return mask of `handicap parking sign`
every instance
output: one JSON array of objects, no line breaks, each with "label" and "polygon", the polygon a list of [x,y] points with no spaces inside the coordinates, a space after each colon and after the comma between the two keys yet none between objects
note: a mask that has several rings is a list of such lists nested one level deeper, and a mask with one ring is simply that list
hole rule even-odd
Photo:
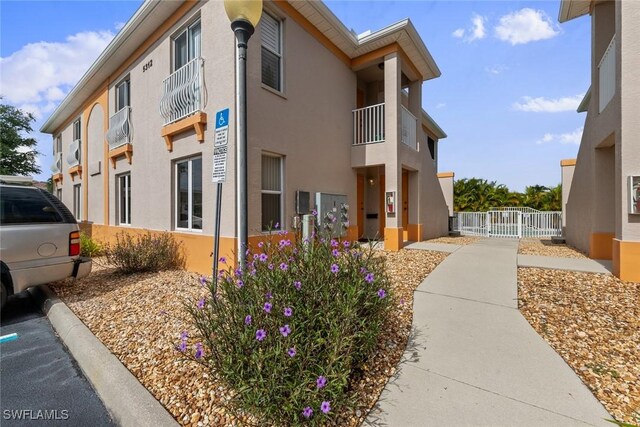
[{"label": "handicap parking sign", "polygon": [[229,121],[229,108],[227,108],[216,112],[215,126],[216,130],[222,128],[228,127]]}]

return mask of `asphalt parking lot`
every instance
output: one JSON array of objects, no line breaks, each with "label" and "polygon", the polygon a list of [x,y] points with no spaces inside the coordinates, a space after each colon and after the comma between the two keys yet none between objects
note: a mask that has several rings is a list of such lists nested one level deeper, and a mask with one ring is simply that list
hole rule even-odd
[{"label": "asphalt parking lot", "polygon": [[27,292],[10,297],[2,312],[0,327],[0,335],[18,334],[19,339],[0,344],[0,409],[0,423],[3,427],[14,426],[34,426],[53,425],[76,426],[115,426],[106,409],[62,343],[56,335],[49,321],[32,301]]}]

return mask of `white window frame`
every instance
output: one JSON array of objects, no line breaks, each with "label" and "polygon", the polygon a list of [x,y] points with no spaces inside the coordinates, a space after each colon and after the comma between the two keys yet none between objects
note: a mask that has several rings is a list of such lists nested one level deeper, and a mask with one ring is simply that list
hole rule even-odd
[{"label": "white window frame", "polygon": [[263,45],[261,39],[261,49],[264,48],[275,55],[279,58],[279,77],[278,75],[279,83],[279,88],[277,89],[270,86],[262,81],[262,57],[261,60],[261,83],[263,87],[269,90],[274,91],[280,94],[284,94],[284,42],[283,44],[284,36],[284,21],[285,20],[270,12],[265,10],[263,14],[267,15],[273,19],[278,22],[279,30],[279,41],[278,39],[280,53],[273,51],[270,47]]},{"label": "white window frame", "polygon": [[77,184],[73,186],[73,213],[77,221],[82,221],[82,191],[81,184]]},{"label": "white window frame", "polygon": [[54,154],[56,154],[62,152],[62,142],[61,135],[59,135],[55,137],[54,150]]},{"label": "white window frame", "polygon": [[82,135],[81,126],[81,118],[76,118],[78,119],[74,120],[72,129],[73,131],[73,140],[80,140]]},{"label": "white window frame", "polygon": [[[190,62],[192,59],[198,58],[202,56],[202,23],[201,18],[198,14],[198,16],[189,21],[189,23],[175,33],[171,38],[171,68],[173,73],[182,67],[176,68],[175,65],[176,60],[175,53],[175,41],[186,32],[186,39],[187,43],[186,47],[187,53],[187,58],[185,64],[181,65],[183,66]],[[189,59],[190,45],[191,41],[190,34],[191,28],[200,23],[200,51],[198,55],[193,58]]]},{"label": "white window frame", "polygon": [[[130,93],[131,87],[130,76],[127,76],[118,82],[115,86],[115,100],[116,112],[117,112],[126,107],[129,107],[131,103],[131,91]],[[121,87],[127,83],[127,105],[119,105],[119,91]]]},{"label": "white window frame", "polygon": [[[117,203],[118,210],[117,215],[117,219],[118,225],[130,226],[131,224],[130,206],[131,202],[131,173],[129,172],[117,176],[117,183],[118,187],[117,196],[118,196]],[[125,203],[123,207],[122,204],[123,178],[126,182],[125,185],[128,190],[129,197],[125,199]],[[125,221],[122,221],[123,208],[124,210]]]},{"label": "white window frame", "polygon": [[[174,171],[174,193],[173,198],[175,207],[174,212],[175,219],[174,222],[174,229],[177,231],[184,231],[202,233],[204,226],[204,217],[202,223],[202,229],[193,229],[193,218],[192,214],[193,206],[193,184],[192,161],[199,159],[202,161],[202,155],[196,155],[191,157],[181,159],[174,161],[173,165]],[[179,192],[179,181],[178,164],[188,162],[188,227],[186,228],[178,226],[180,215],[180,207],[178,198]],[[204,204],[204,196],[203,198],[203,206]]]},{"label": "white window frame", "polygon": [[[261,181],[261,190],[260,194],[278,194],[280,197],[280,218],[278,218],[279,226],[280,224],[279,230],[285,230],[287,229],[286,225],[283,220],[285,214],[284,210],[285,206],[284,201],[284,189],[285,183],[284,178],[284,156],[278,154],[267,152],[262,152],[261,161],[262,163],[262,156],[271,157],[280,159],[280,191],[270,190],[264,190],[262,180]],[[262,229],[263,223],[262,213],[261,211],[260,225],[263,233],[269,232],[267,230]],[[261,202],[261,208],[262,206],[262,200]]]},{"label": "white window frame", "polygon": [[58,199],[58,200],[62,201],[62,188],[57,188],[56,191],[56,196]]}]

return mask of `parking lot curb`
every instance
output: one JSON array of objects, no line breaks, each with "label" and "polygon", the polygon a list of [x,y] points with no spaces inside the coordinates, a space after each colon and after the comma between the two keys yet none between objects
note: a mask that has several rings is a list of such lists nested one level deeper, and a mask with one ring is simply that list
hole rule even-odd
[{"label": "parking lot curb", "polygon": [[124,427],[134,426],[171,427],[178,425],[174,418],[128,370],[91,332],[59,298],[46,286],[39,286],[28,290],[47,318],[103,402],[116,423]]}]

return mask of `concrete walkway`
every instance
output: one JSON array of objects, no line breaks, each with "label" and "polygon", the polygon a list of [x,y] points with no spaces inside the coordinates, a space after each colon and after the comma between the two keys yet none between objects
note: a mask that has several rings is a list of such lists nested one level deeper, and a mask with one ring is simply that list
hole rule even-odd
[{"label": "concrete walkway", "polygon": [[471,425],[502,426],[592,425],[611,426],[603,419],[612,418],[560,356],[536,333],[517,309],[517,240],[486,239],[459,249],[447,257],[419,287],[414,296],[414,327],[418,335],[411,340],[397,374],[386,387],[377,406],[365,421],[369,425],[410,426]]},{"label": "concrete walkway", "polygon": [[518,257],[518,267],[534,267],[552,269],[574,271],[594,273],[602,273],[609,274],[612,270],[612,265],[611,261],[605,260],[595,260],[587,258],[568,258],[528,255],[524,255],[520,254]]}]

